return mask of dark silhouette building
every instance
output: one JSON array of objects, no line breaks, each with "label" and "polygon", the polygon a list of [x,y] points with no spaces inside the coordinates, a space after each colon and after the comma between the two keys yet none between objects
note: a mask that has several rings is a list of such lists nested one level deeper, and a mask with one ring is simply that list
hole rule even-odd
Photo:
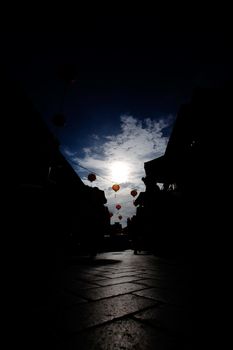
[{"label": "dark silhouette building", "polygon": [[9,204],[7,228],[9,232],[6,244],[12,257],[12,265],[17,271],[16,275],[20,277],[20,281],[26,290],[30,285],[30,297],[34,298],[40,294],[40,298],[47,297],[50,289],[56,288],[56,284],[62,283],[62,272],[64,268],[64,260],[67,255],[78,253],[77,249],[81,242],[88,242],[87,252],[92,251],[93,246],[97,246],[97,239],[110,227],[109,216],[105,206],[106,200],[104,193],[97,188],[91,188],[85,185],[60,151],[58,141],[50,131],[30,101],[16,84],[6,80],[4,84],[4,112],[5,130],[7,134],[6,161],[5,168],[9,185]]},{"label": "dark silhouette building", "polygon": [[[146,179],[155,185],[157,182],[163,184],[160,197],[157,201],[152,201],[149,209],[144,208],[143,217],[136,215],[145,237],[149,230],[153,244],[154,252],[165,254],[187,254],[196,253],[206,248],[211,240],[209,234],[208,229],[213,221],[206,212],[214,210],[214,205],[219,199],[217,182],[223,179],[223,169],[227,163],[224,158],[228,148],[223,148],[222,132],[219,128],[219,120],[230,112],[230,89],[228,85],[222,88],[195,89],[190,103],[181,106],[179,111],[170,137],[164,155],[144,164]],[[154,219],[148,222],[148,212],[153,213]],[[206,227],[208,232],[202,234]],[[216,163],[219,158],[219,164]]]}]

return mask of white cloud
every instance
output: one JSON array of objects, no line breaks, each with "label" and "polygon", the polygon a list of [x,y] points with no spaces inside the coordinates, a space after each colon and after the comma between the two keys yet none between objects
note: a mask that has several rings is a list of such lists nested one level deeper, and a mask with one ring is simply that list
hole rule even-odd
[{"label": "white cloud", "polygon": [[[155,120],[148,118],[142,121],[131,116],[124,115],[120,117],[121,129],[117,135],[106,135],[101,137],[100,135],[93,135],[94,142],[94,146],[83,148],[84,157],[72,156],[73,162],[82,166],[96,173],[97,179],[92,185],[104,190],[108,201],[107,205],[114,214],[111,222],[119,221],[118,216],[120,213],[123,217],[121,223],[125,226],[127,218],[132,216],[135,212],[135,208],[133,204],[133,198],[130,194],[131,189],[137,189],[138,193],[144,190],[144,185],[140,178],[145,175],[144,170],[144,162],[145,162],[163,155],[167,144],[168,138],[163,136],[163,130],[172,124],[173,120],[172,116]],[[112,189],[113,181],[111,178],[111,163],[120,161],[126,163],[129,169],[129,175],[126,183],[120,184],[121,188],[116,194]],[[88,170],[83,177],[84,172],[77,170],[85,184],[91,185],[87,178]],[[119,213],[114,205],[119,202],[122,206]]]}]

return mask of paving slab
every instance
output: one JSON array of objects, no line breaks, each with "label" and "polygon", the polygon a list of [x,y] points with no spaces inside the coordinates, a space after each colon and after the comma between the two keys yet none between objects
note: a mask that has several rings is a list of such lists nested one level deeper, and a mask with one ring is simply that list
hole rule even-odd
[{"label": "paving slab", "polygon": [[130,314],[134,313],[151,306],[156,305],[155,301],[128,294],[114,297],[96,301],[91,303],[83,304],[78,305],[74,306],[72,310],[65,310],[61,313],[57,315],[57,324],[56,328],[69,333],[77,332],[83,329],[91,327],[102,324],[108,321]]},{"label": "paving slab", "polygon": [[79,349],[86,350],[132,350],[130,349],[139,350],[170,350],[174,349],[174,341],[170,339],[158,330],[156,331],[148,326],[131,319],[124,320],[119,320],[85,332],[73,337],[68,341],[64,342],[63,348],[67,350],[75,350]]},{"label": "paving slab", "polygon": [[191,315],[192,314],[181,308],[168,305],[164,305],[158,307],[147,310],[134,315],[135,319],[146,322],[156,328],[166,329],[173,334],[177,334],[179,333],[186,337],[192,337],[192,322]]},{"label": "paving slab", "polygon": [[178,290],[171,290],[156,288],[147,288],[149,289],[145,289],[138,291],[133,292],[133,294],[147,298],[150,298],[163,303],[180,306],[187,306],[191,304],[191,297],[187,294]]},{"label": "paving slab", "polygon": [[97,300],[128,293],[135,292],[133,291],[138,291],[145,288],[145,286],[143,285],[131,283],[120,283],[122,284],[113,285],[102,287],[94,288],[86,290],[80,290],[80,292],[78,292],[79,296],[80,296],[86,299],[93,300]]},{"label": "paving slab", "polygon": [[118,284],[123,283],[129,282],[138,281],[139,285],[142,279],[137,276],[130,276],[126,277],[127,276],[123,277],[117,278],[119,277],[109,279],[96,281],[96,285],[97,284],[100,286],[106,286]]}]

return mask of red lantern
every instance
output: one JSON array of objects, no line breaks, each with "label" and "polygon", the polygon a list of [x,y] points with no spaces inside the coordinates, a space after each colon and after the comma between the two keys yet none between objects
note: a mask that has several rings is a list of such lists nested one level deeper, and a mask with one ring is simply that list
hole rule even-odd
[{"label": "red lantern", "polygon": [[137,196],[137,191],[135,190],[133,190],[132,189],[131,194],[133,197]]},{"label": "red lantern", "polygon": [[96,179],[96,175],[94,173],[90,173],[88,176],[88,180],[91,182],[95,181]]},{"label": "red lantern", "polygon": [[112,188],[116,193],[120,188],[120,186],[118,184],[114,184],[112,187]]},{"label": "red lantern", "polygon": [[112,212],[109,212],[109,216],[110,218],[114,215],[113,214]]},{"label": "red lantern", "polygon": [[118,217],[121,221],[122,217],[120,214]]},{"label": "red lantern", "polygon": [[121,205],[119,204],[117,204],[116,207],[119,211],[121,209]]}]

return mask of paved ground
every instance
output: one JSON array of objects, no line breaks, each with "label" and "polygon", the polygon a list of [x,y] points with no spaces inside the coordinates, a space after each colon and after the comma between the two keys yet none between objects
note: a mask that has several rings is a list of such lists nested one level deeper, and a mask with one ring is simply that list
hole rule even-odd
[{"label": "paved ground", "polygon": [[161,259],[149,254],[143,253],[135,256],[132,251],[127,251],[98,254],[96,258],[92,261],[85,257],[77,257],[72,259],[67,263],[64,275],[63,286],[57,289],[56,295],[52,295],[47,306],[35,308],[33,312],[38,314],[38,325],[41,329],[41,339],[43,339],[43,333],[49,334],[49,348],[54,349],[170,349],[192,349],[192,293],[191,287],[192,277],[191,266],[179,261]]}]

